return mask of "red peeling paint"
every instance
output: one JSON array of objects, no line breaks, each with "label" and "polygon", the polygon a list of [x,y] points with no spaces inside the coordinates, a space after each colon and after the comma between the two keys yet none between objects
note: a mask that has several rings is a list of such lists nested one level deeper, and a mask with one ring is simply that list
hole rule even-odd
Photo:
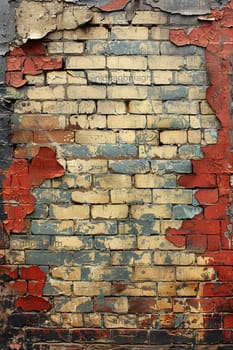
[{"label": "red peeling paint", "polygon": [[[233,130],[233,123],[231,113],[231,81],[233,73],[232,68],[233,46],[233,0],[232,0],[221,10],[215,10],[205,18],[209,20],[199,27],[194,29],[187,35],[184,30],[170,30],[170,40],[178,46],[188,45],[192,44],[206,48],[205,52],[208,71],[211,84],[206,93],[207,100],[221,123],[222,127],[218,134],[218,140],[216,144],[202,147],[203,159],[192,161],[193,169],[193,174],[180,176],[179,185],[192,189],[203,188],[196,192],[195,196],[203,208],[203,214],[196,216],[192,219],[183,221],[181,229],[168,229],[166,238],[178,247],[184,246],[189,250],[196,250],[204,264],[214,267],[217,277],[216,281],[202,283],[200,294],[203,301],[208,297],[213,298],[217,312],[224,312],[233,313],[232,301],[225,297],[232,297],[233,289],[232,279],[233,275],[232,265],[233,261],[232,243],[233,238],[232,225],[230,215],[232,190],[229,177],[233,174],[233,158],[230,132]],[[224,316],[224,329],[232,328],[232,314]],[[208,312],[207,308],[202,301],[202,311]],[[204,331],[205,335],[208,339],[208,332]]]},{"label": "red peeling paint", "polygon": [[32,75],[36,75],[40,74],[45,70],[54,70],[62,68],[62,57],[52,57],[46,56],[45,46],[40,42],[36,41],[32,41],[24,45],[20,48],[14,48],[6,57],[7,72],[6,73],[6,83],[14,87],[18,88],[26,84],[25,74]]},{"label": "red peeling paint", "polygon": [[111,1],[105,5],[98,8],[102,9],[101,10],[106,12],[117,11],[124,9],[126,5],[131,1],[129,0],[113,0]]},{"label": "red peeling paint", "polygon": [[32,311],[37,312],[42,311],[46,311],[50,310],[51,306],[49,302],[46,300],[40,297],[36,296],[28,296],[24,297],[21,297],[16,300],[15,304],[15,308],[19,308],[23,310],[21,311]]},{"label": "red peeling paint", "polygon": [[11,232],[18,233],[22,231],[25,226],[25,216],[33,212],[34,208],[35,198],[30,193],[34,186],[38,186],[46,179],[50,179],[64,175],[64,170],[61,165],[57,162],[54,151],[46,147],[43,148],[40,148],[38,155],[32,159],[31,163],[28,164],[27,160],[21,159],[20,160],[14,159],[9,169],[3,172],[5,177],[2,182],[2,194],[4,202],[4,210],[7,215],[7,219],[3,221],[3,226],[8,234]]}]

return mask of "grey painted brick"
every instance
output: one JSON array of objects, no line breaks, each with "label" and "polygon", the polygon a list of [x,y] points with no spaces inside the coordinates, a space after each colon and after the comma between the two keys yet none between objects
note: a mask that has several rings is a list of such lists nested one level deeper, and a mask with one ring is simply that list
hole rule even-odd
[{"label": "grey painted brick", "polygon": [[46,250],[34,251],[29,250],[25,252],[25,260],[26,264],[33,265],[41,265],[60,266],[64,265],[66,266],[71,264],[72,258],[72,253],[70,252],[58,251],[54,252]]},{"label": "grey painted brick", "polygon": [[164,174],[175,173],[173,172],[180,173],[191,173],[192,171],[192,165],[190,160],[180,160],[182,161],[176,160],[152,160],[151,163],[152,170],[156,173]]},{"label": "grey painted brick", "polygon": [[202,155],[201,148],[201,146],[199,145],[185,145],[180,147],[178,152],[180,157],[183,158],[196,159],[200,159]]},{"label": "grey painted brick", "polygon": [[50,245],[50,236],[46,235],[45,235],[42,237],[22,235],[11,235],[10,237],[11,245],[11,249],[21,250],[31,249],[29,250],[36,249],[48,249]]},{"label": "grey painted brick", "polygon": [[159,54],[159,45],[157,42],[151,41],[114,41],[92,40],[87,41],[87,52],[91,54],[117,55],[154,55]]},{"label": "grey painted brick", "polygon": [[160,225],[157,225],[159,221],[157,220],[152,219],[150,220],[135,220],[131,221],[127,220],[123,222],[120,222],[119,225],[120,234],[139,235],[152,235],[161,233],[159,229]]},{"label": "grey painted brick", "polygon": [[149,87],[148,90],[148,96],[153,99],[166,100],[174,100],[184,98],[186,98],[188,94],[188,88],[183,86],[165,86],[161,87]]},{"label": "grey painted brick", "polygon": [[108,252],[100,252],[92,250],[88,251],[82,251],[74,252],[73,255],[73,264],[74,266],[85,265],[85,264],[90,265],[109,265],[111,260],[110,253]]},{"label": "grey painted brick", "polygon": [[[98,234],[105,234],[116,235],[117,233],[117,222],[115,221],[99,221],[95,220],[92,222],[84,221],[80,221],[78,220],[75,225],[75,234],[82,235],[90,235],[95,234],[96,229],[98,232]],[[103,226],[103,230],[104,232],[99,233],[100,227],[102,228]]]},{"label": "grey painted brick", "polygon": [[83,267],[82,270],[81,275],[81,279],[84,281],[96,280],[107,281],[129,281],[132,275],[132,268],[126,267],[120,266],[122,267],[105,267],[101,268],[98,272],[101,276],[96,276],[95,273],[95,267]]},{"label": "grey painted brick", "polygon": [[47,221],[41,220],[33,220],[32,223],[31,229],[33,234],[40,235],[57,235],[55,234],[64,235],[72,235],[73,233],[73,222],[72,220],[66,221],[68,220],[64,221],[68,224],[64,225],[62,221],[58,220],[51,220]]},{"label": "grey painted brick", "polygon": [[59,150],[59,156],[63,158],[69,157],[70,158],[82,158],[91,157],[93,156],[93,152],[90,150],[88,146],[84,145],[60,145]]},{"label": "grey painted brick", "polygon": [[185,129],[189,127],[189,118],[187,117],[177,118],[177,116],[169,115],[156,115],[154,116],[149,116],[149,120],[148,121],[149,123],[148,128],[153,129],[161,128],[170,129],[175,129],[173,130],[180,129]]},{"label": "grey painted brick", "polygon": [[177,205],[173,207],[173,214],[175,219],[190,219],[194,217],[196,215],[201,213],[202,212],[202,208],[200,207],[196,207],[188,205]]},{"label": "grey painted brick", "polygon": [[128,174],[145,173],[149,171],[150,169],[150,165],[148,160],[144,159],[140,159],[138,160],[122,160],[114,162],[110,162],[109,166],[111,170],[115,172],[116,173]]},{"label": "grey painted brick", "polygon": [[119,144],[115,145],[109,144],[105,144],[97,147],[96,154],[98,156],[110,158],[123,157],[127,157],[136,156],[137,154],[137,148],[135,145],[125,144]]},{"label": "grey painted brick", "polygon": [[178,47],[175,45],[169,42],[162,42],[160,45],[160,50],[162,55],[185,55],[183,56],[192,55],[197,55],[202,53],[203,51],[203,50],[195,46],[191,45],[182,47]]},{"label": "grey painted brick", "polygon": [[31,192],[36,199],[36,200],[38,204],[53,203],[66,203],[70,202],[70,194],[68,191],[57,189],[51,189],[36,188]]},{"label": "grey painted brick", "polygon": [[44,219],[48,217],[48,205],[42,204],[40,205],[36,205],[35,204],[33,213],[31,213],[29,217],[32,218],[37,219],[42,218]]}]

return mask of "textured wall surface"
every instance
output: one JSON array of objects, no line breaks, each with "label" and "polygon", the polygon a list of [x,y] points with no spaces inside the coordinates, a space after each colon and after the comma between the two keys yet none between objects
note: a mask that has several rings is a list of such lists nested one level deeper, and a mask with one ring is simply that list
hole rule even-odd
[{"label": "textured wall surface", "polygon": [[179,1],[38,1],[22,0],[13,4],[6,1],[3,7],[15,25],[2,40],[1,62],[5,73],[1,84],[0,135],[1,226],[0,247],[1,251],[0,280],[1,299],[0,316],[0,350],[7,350],[231,350],[233,346],[233,291],[232,172],[232,68],[233,46],[233,1]]}]

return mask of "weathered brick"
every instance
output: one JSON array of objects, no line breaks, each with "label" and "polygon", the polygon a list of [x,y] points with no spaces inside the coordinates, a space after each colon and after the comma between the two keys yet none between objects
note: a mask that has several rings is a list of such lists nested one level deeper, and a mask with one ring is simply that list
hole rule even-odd
[{"label": "weathered brick", "polygon": [[111,267],[94,266],[90,267],[83,267],[82,270],[82,280],[99,281],[116,281],[114,280],[121,281],[127,281],[131,278],[132,274],[132,268],[130,267]]},{"label": "weathered brick", "polygon": [[114,190],[110,191],[111,202],[114,203],[127,203],[131,204],[138,203],[144,203],[151,202],[151,191],[149,190],[129,189],[122,189],[116,190],[118,189]]},{"label": "weathered brick", "polygon": [[113,295],[117,295],[134,296],[132,297],[139,296],[155,296],[156,294],[156,283],[154,282],[137,282],[126,284],[125,284],[121,282],[114,282],[113,285],[112,289],[112,293]]},{"label": "weathered brick", "polygon": [[74,250],[72,251],[78,250],[91,249],[93,245],[91,238],[79,236],[78,237],[74,236],[70,237],[64,236],[59,236],[61,235],[57,236],[56,236],[53,242],[53,246],[56,251],[56,249],[61,250],[59,249],[66,250]]},{"label": "weathered brick", "polygon": [[109,237],[105,236],[98,236],[95,241],[95,245],[96,249],[104,250],[108,249],[113,250],[121,250],[125,248],[127,246],[128,249],[135,249],[136,247],[136,237],[134,236],[127,236],[121,235],[123,236],[113,236]]},{"label": "weathered brick", "polygon": [[86,73],[82,71],[68,70],[67,71],[67,75],[68,83],[70,84],[87,85],[87,80],[85,74]]},{"label": "weathered brick", "polygon": [[89,115],[74,115],[69,118],[69,123],[71,126],[72,127],[78,127],[81,129],[102,129],[106,128],[107,123],[106,118],[106,116],[100,115],[94,115],[96,114],[88,116]]},{"label": "weathered brick", "polygon": [[143,101],[132,100],[129,104],[129,111],[130,113],[141,114],[147,114],[162,113],[162,103],[161,101],[147,100]]},{"label": "weathered brick", "polygon": [[[97,298],[94,304],[94,310],[99,312],[103,312],[122,313],[127,313],[128,311],[128,298],[124,297],[111,297],[104,298],[101,296],[98,298]],[[104,293],[99,293],[102,294]]]},{"label": "weathered brick", "polygon": [[152,40],[168,40],[169,38],[169,29],[163,27],[157,26],[155,26],[151,28],[150,35]]},{"label": "weathered brick", "polygon": [[[79,42],[67,41],[65,42],[64,43],[64,53],[67,54],[82,54],[84,51],[84,44]],[[65,36],[65,33],[64,34]]]},{"label": "weathered brick", "polygon": [[172,71],[156,70],[157,71],[153,71],[153,82],[156,84],[163,84],[167,85],[168,84],[172,84],[173,82],[173,73]]},{"label": "weathered brick", "polygon": [[66,68],[69,69],[80,69],[78,70],[87,69],[98,69],[105,68],[106,62],[106,60],[104,56],[98,56],[95,55],[91,56],[86,56],[72,57],[68,57],[66,61]]},{"label": "weathered brick", "polygon": [[40,129],[64,129],[65,127],[65,117],[63,116],[43,115],[24,115],[20,116],[14,115],[12,118],[13,127],[14,125],[16,128],[25,129],[31,129],[35,130]]},{"label": "weathered brick", "polygon": [[94,203],[96,204],[101,203],[108,203],[110,200],[109,196],[109,192],[106,190],[97,190],[87,191],[83,192],[83,191],[76,190],[72,192],[71,197],[72,201],[76,203]]},{"label": "weathered brick", "polygon": [[184,204],[191,204],[193,199],[192,192],[191,190],[175,189],[153,189],[152,192],[153,202],[156,203],[162,203],[162,204],[166,203],[170,203],[177,204],[175,203]]},{"label": "weathered brick", "polygon": [[118,173],[127,174],[146,173],[150,170],[150,168],[148,160],[144,159],[139,159],[141,160],[129,160],[111,161],[109,162],[109,166],[112,171]]},{"label": "weathered brick", "polygon": [[164,131],[160,132],[160,142],[163,144],[183,144],[187,143],[187,132],[182,130],[174,130],[170,131],[170,130],[168,131]]},{"label": "weathered brick", "polygon": [[44,101],[46,102],[42,102],[42,109],[43,113],[56,114],[74,114],[78,112],[78,106],[76,102],[66,101]]},{"label": "weathered brick", "polygon": [[51,205],[50,208],[50,214],[51,218],[62,219],[71,219],[75,217],[77,219],[87,219],[89,216],[89,206],[77,205]]},{"label": "weathered brick", "polygon": [[179,173],[191,173],[192,169],[191,168],[191,162],[188,160],[180,160],[182,161],[176,160],[152,160],[151,163],[152,170],[156,173],[164,174]]},{"label": "weathered brick", "polygon": [[120,316],[114,315],[104,315],[104,324],[106,328],[126,328],[128,329],[133,328],[137,328],[137,324],[136,315],[118,315]]},{"label": "weathered brick", "polygon": [[103,175],[95,176],[94,179],[94,183],[95,187],[99,187],[108,189],[112,189],[117,188],[115,189],[122,188],[131,188],[132,186],[132,184],[131,177],[128,175],[114,174],[106,174],[108,175]]},{"label": "weathered brick", "polygon": [[25,263],[31,265],[48,265],[63,266],[63,265],[67,266],[71,265],[72,256],[71,252],[67,251],[68,252],[60,251],[53,251],[43,250],[37,251],[39,250],[31,251],[29,250],[25,252]]},{"label": "weathered brick", "polygon": [[[159,55],[159,43],[155,41],[143,41],[138,40],[126,41],[127,40],[121,41],[119,40],[113,41],[93,40],[89,40],[86,45],[88,54],[95,54],[102,55],[100,54],[109,55],[118,55],[116,56],[123,55]],[[121,68],[124,69],[124,67]]]},{"label": "weathered brick", "polygon": [[91,214],[94,220],[95,219],[101,218],[104,219],[123,219],[127,217],[128,215],[128,206],[126,205],[119,205],[115,204],[117,205],[93,205],[91,209]]},{"label": "weathered brick", "polygon": [[146,117],[142,115],[135,115],[129,114],[131,115],[112,115],[108,116],[107,121],[108,128],[116,129],[120,128],[121,129],[141,129],[145,128],[146,124]]},{"label": "weathered brick", "polygon": [[195,255],[194,253],[176,252],[164,252],[160,251],[154,253],[154,263],[157,265],[193,265],[195,262]]},{"label": "weathered brick", "polygon": [[143,235],[138,237],[138,249],[147,250],[147,249],[152,250],[166,250],[164,251],[173,250],[179,250],[182,248],[178,248],[168,241],[165,236],[160,236],[156,235],[152,236],[147,236]]},{"label": "weathered brick", "polygon": [[92,144],[116,143],[116,136],[114,132],[112,131],[107,131],[89,130],[77,130],[75,134],[76,143],[81,144]]},{"label": "weathered brick", "polygon": [[167,18],[168,20],[167,14],[166,14],[162,12],[144,11],[137,11],[135,16],[133,19],[132,24],[135,25],[141,24],[146,25],[167,24]]},{"label": "weathered brick", "polygon": [[148,64],[150,69],[163,70],[179,70],[185,67],[185,58],[182,56],[172,56],[164,55],[160,56],[152,55],[148,57]]},{"label": "weathered brick", "polygon": [[113,26],[111,32],[111,38],[114,40],[147,40],[148,38],[148,28],[144,27],[135,27],[129,26],[125,27],[119,26]]},{"label": "weathered brick", "polygon": [[151,218],[153,219],[147,220],[133,220],[133,221],[129,219],[128,221],[120,222],[118,225],[118,230],[119,234],[124,235],[129,234],[142,235],[151,235],[160,233],[160,220],[158,220]]},{"label": "weathered brick", "polygon": [[132,143],[132,144],[136,143],[136,131],[134,130],[119,130],[117,137],[117,142],[120,143]]},{"label": "weathered brick", "polygon": [[139,174],[135,175],[135,187],[140,188],[175,188],[176,186],[176,176],[172,174],[167,174],[162,176],[158,176],[153,174]]},{"label": "weathered brick", "polygon": [[142,205],[132,205],[131,208],[131,214],[134,219],[142,219],[146,220],[154,218],[154,219],[159,218],[170,218],[171,216],[171,206],[169,205],[163,205],[145,204],[144,206]]},{"label": "weathered brick", "polygon": [[67,73],[64,71],[58,72],[48,72],[47,75],[47,83],[50,85],[56,84],[57,85],[62,84],[66,84],[67,82]]},{"label": "weathered brick", "polygon": [[[63,234],[71,235],[73,232],[73,221],[71,220],[65,220],[61,221],[57,220],[46,220],[48,221],[42,220],[33,220],[31,229],[33,234],[40,235],[56,235],[57,233],[62,235]],[[69,219],[71,218],[69,215]]]},{"label": "weathered brick", "polygon": [[141,267],[136,266],[135,269],[132,279],[138,281],[173,281],[175,276],[175,268],[173,267],[164,267],[154,266],[156,267],[140,266]]},{"label": "weathered brick", "polygon": [[62,144],[63,143],[67,144],[75,142],[74,141],[74,134],[72,131],[60,130],[53,131],[55,130],[51,131],[34,131],[34,142],[41,144],[44,143],[54,143],[54,142]]},{"label": "weathered brick", "polygon": [[55,311],[58,312],[69,312],[73,313],[80,312],[91,312],[93,309],[93,302],[92,302],[90,297],[72,297],[68,298],[64,297],[58,297],[54,298],[54,303]]},{"label": "weathered brick", "polygon": [[74,288],[74,295],[80,296],[94,296],[103,295],[108,296],[106,295],[111,295],[111,283],[109,282],[100,282],[94,281],[96,282],[77,281],[79,282],[74,282],[73,286]]},{"label": "weathered brick", "polygon": [[109,76],[109,72],[106,70],[91,70],[87,71],[88,82],[94,83],[97,84],[109,84],[110,82]]},{"label": "weathered brick", "polygon": [[94,101],[81,101],[78,108],[79,112],[79,114],[92,114],[96,112],[96,108],[95,103]]},{"label": "weathered brick", "polygon": [[51,87],[47,86],[39,87],[32,87],[28,88],[27,93],[27,97],[32,100],[47,100],[45,99],[54,100],[64,100],[65,98],[65,90],[63,86],[61,85],[59,86]]},{"label": "weathered brick", "polygon": [[51,276],[58,279],[66,280],[70,281],[75,280],[75,281],[80,280],[81,276],[81,268],[79,267],[72,267],[58,266],[60,267],[55,267],[51,268]]},{"label": "weathered brick", "polygon": [[97,113],[104,114],[125,114],[126,112],[126,106],[124,102],[120,101],[115,101],[107,100],[105,101],[98,101],[97,104]]},{"label": "weathered brick", "polygon": [[17,113],[25,114],[28,113],[41,113],[41,103],[36,101],[17,101],[15,104],[14,112]]},{"label": "weathered brick", "polygon": [[145,57],[131,56],[109,56],[111,57],[107,57],[107,67],[111,69],[140,69],[146,69],[147,67],[147,60]]},{"label": "weathered brick", "polygon": [[45,284],[43,291],[43,294],[46,295],[50,296],[61,295],[65,295],[69,296],[73,293],[72,292],[71,288],[72,286],[70,282],[58,281],[50,279],[50,281],[46,283]]},{"label": "weathered brick", "polygon": [[177,115],[148,115],[147,118],[147,124],[149,129],[185,129],[189,127],[189,117],[187,116],[182,116],[182,118],[177,118]]},{"label": "weathered brick", "polygon": [[68,160],[67,163],[67,168],[69,172],[74,173],[81,173],[98,174],[107,173],[107,161],[105,160],[82,160],[77,159],[73,160]]},{"label": "weathered brick", "polygon": [[107,94],[109,99],[137,99],[141,100],[146,99],[148,92],[147,93],[147,88],[142,86],[108,86],[107,89]]},{"label": "weathered brick", "polygon": [[177,146],[160,146],[144,145],[140,145],[139,148],[139,157],[142,158],[150,157],[151,158],[171,159],[172,159],[176,158],[177,154]]},{"label": "weathered brick", "polygon": [[124,265],[128,266],[147,265],[151,265],[151,253],[149,252],[133,251],[129,251],[125,250],[123,251],[116,251],[112,252],[112,264],[121,266]]},{"label": "weathered brick", "polygon": [[176,272],[176,276],[177,280],[184,281],[190,281],[194,280],[200,281],[211,280],[215,279],[215,269],[211,267],[199,267],[194,266],[190,267],[177,267]]},{"label": "weathered brick", "polygon": [[100,252],[96,250],[88,250],[84,251],[79,251],[73,252],[73,266],[93,265],[109,266],[110,262],[110,253],[105,251],[106,252]]},{"label": "weathered brick", "polygon": [[90,27],[92,26],[85,28],[79,28],[74,31],[64,31],[64,39],[79,40],[99,39],[98,40],[104,39],[108,39],[108,32],[107,28],[103,27]]},{"label": "weathered brick", "polygon": [[75,232],[79,235],[101,235],[105,234],[107,235],[109,234],[113,235],[117,234],[117,225],[116,221],[92,221],[85,220],[81,221],[76,221],[75,226]]},{"label": "weathered brick", "polygon": [[97,88],[96,86],[83,86],[69,85],[67,88],[67,93],[68,99],[88,99],[86,100],[93,99],[105,99],[106,97],[106,87],[102,86]]},{"label": "weathered brick", "polygon": [[171,101],[166,101],[164,105],[166,114],[167,113],[188,114],[198,114],[199,112],[199,105],[197,101],[175,101],[177,102]]}]

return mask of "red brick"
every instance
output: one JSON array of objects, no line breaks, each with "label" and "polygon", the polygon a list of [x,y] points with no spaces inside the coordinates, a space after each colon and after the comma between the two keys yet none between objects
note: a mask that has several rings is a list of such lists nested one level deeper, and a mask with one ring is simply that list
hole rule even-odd
[{"label": "red brick", "polygon": [[216,188],[212,189],[206,189],[200,190],[195,193],[195,197],[201,205],[202,204],[212,204],[217,202],[218,200],[218,189]]},{"label": "red brick", "polygon": [[13,135],[11,141],[13,143],[28,143],[33,142],[33,132],[31,131],[18,130],[14,130]]},{"label": "red brick", "polygon": [[26,297],[21,297],[17,299],[15,303],[15,307],[18,308],[22,309],[22,311],[46,311],[50,310],[51,306],[49,302],[46,300],[42,298],[33,296],[28,296]]},{"label": "red brick", "polygon": [[28,267],[22,267],[21,270],[21,278],[27,280],[44,281],[45,281],[46,277],[46,276],[45,272],[41,270],[38,266],[32,266]]}]

